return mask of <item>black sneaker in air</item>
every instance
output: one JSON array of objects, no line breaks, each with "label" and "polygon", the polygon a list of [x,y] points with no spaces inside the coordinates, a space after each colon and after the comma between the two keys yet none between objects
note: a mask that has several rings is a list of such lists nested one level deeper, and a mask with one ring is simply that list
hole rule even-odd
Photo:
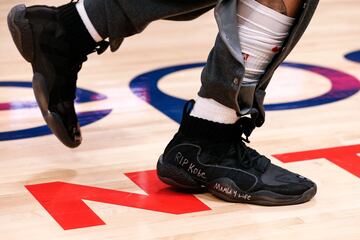
[{"label": "black sneaker in air", "polygon": [[8,16],[8,26],[16,46],[21,54],[27,61],[31,63],[33,70],[33,80],[32,80],[35,97],[44,119],[49,127],[61,142],[67,146],[73,148],[79,146],[82,140],[79,123],[77,117],[74,106],[74,102],[76,95],[76,85],[77,75],[81,68],[83,62],[87,60],[86,56],[90,53],[97,51],[101,54],[108,46],[105,42],[97,43],[93,40],[83,24],[78,14],[74,2],[60,7],[37,6],[27,7],[24,5],[18,5],[12,8]]},{"label": "black sneaker in air", "polygon": [[193,101],[189,101],[185,106],[182,121],[180,128],[168,145],[157,163],[157,174],[164,183],[180,188],[190,190],[206,190],[218,197],[227,201],[272,206],[299,204],[306,202],[313,198],[316,193],[316,184],[309,179],[272,164],[269,159],[247,146],[242,138],[242,128],[240,122],[233,124],[221,124],[193,117],[189,115]]}]

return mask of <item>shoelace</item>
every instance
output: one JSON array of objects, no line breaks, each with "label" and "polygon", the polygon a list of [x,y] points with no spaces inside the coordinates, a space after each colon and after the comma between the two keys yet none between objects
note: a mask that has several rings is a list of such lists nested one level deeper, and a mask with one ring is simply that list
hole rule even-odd
[{"label": "shoelace", "polygon": [[[75,67],[77,67],[72,70],[76,72],[76,74],[81,70],[82,66],[82,64],[88,60],[87,54],[85,53],[78,55],[78,58],[75,59],[74,64]],[[105,52],[108,47],[109,47],[110,43],[107,41],[104,40],[100,42],[99,41],[98,46],[95,47],[95,48],[91,53],[97,52],[98,55],[100,55]]]},{"label": "shoelace", "polygon": [[235,146],[237,157],[238,160],[240,165],[246,169],[249,169],[257,165],[259,159],[263,158],[264,156],[260,154],[255,150],[249,147],[241,140],[242,141],[237,141],[233,143]]},{"label": "shoelace", "polygon": [[[250,143],[249,137],[254,129],[255,127],[252,120],[250,118],[244,117],[240,119],[238,127],[239,129],[240,134],[241,134],[239,138],[233,141],[233,143],[235,146],[236,151],[238,159],[240,165],[246,169],[250,169],[258,164],[260,159],[266,159],[266,162],[270,161],[265,157],[265,156],[258,153],[257,151],[246,145],[246,143]],[[242,136],[244,135],[245,137]],[[265,165],[268,163],[264,164]]]}]

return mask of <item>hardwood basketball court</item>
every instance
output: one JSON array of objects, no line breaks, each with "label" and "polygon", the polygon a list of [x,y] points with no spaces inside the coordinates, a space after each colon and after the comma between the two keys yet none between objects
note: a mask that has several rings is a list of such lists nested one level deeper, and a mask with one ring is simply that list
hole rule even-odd
[{"label": "hardwood basketball court", "polygon": [[[34,99],[31,88],[32,69],[18,53],[7,30],[6,16],[11,7],[22,2],[15,0],[1,0],[0,6],[0,239],[173,239],[277,239],[358,240],[360,236],[360,96],[360,28],[359,1],[322,0],[310,26],[297,47],[278,70],[267,91],[267,119],[264,127],[257,129],[251,137],[251,146],[270,157],[273,162],[308,177],[318,184],[318,193],[312,201],[302,205],[282,207],[267,207],[223,202],[207,193],[193,195],[176,192],[159,182],[154,171],[158,157],[177,129],[183,100],[195,97],[200,84],[200,72],[214,41],[217,31],[212,11],[192,22],[175,22],[161,21],[151,24],[143,34],[127,39],[118,52],[90,56],[79,76],[79,101],[76,107],[81,119],[84,140],[79,148],[72,150],[65,147],[53,136],[49,135]],[[62,4],[68,1],[38,1],[25,1],[25,5],[40,4]]]}]

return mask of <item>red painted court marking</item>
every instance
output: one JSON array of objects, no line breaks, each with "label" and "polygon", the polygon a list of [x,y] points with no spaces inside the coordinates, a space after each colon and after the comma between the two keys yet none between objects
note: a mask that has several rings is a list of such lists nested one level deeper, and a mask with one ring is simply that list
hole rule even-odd
[{"label": "red painted court marking", "polygon": [[341,168],[360,178],[360,158],[358,154],[360,154],[360,144],[358,145],[345,146],[339,147],[327,148],[315,150],[306,151],[290,153],[272,155],[284,163],[300,161],[311,160],[322,158],[324,158],[335,164]]},{"label": "red painted court marking", "polygon": [[[160,181],[156,175],[156,169],[151,171],[135,172],[126,174],[130,179],[149,195],[100,188],[89,186],[59,182],[54,182],[25,186],[29,191],[58,223],[64,230],[96,226],[105,224],[82,200],[87,200],[130,207],[135,208],[173,214],[182,214],[210,210],[210,208],[191,194],[181,193],[173,191],[166,185]],[[360,158],[358,155],[360,152],[360,144],[358,145],[346,146],[314,150],[291,153],[272,155],[284,163],[317,159],[324,158],[360,178]]]},{"label": "red painted court marking", "polygon": [[120,191],[62,182],[54,182],[25,186],[37,200],[58,223],[64,230],[96,226],[105,224],[82,200],[87,200],[136,208],[174,214],[183,214],[209,210],[211,209],[194,196],[190,194],[181,193],[170,190],[168,186],[162,183],[158,178],[154,169],[150,171],[136,172],[126,174],[132,181],[145,191],[148,195]]}]

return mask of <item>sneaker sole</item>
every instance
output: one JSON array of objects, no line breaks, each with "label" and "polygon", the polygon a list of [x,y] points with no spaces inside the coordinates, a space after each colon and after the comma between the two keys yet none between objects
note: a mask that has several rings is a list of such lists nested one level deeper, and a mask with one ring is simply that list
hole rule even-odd
[{"label": "sneaker sole", "polygon": [[160,158],[157,164],[157,172],[159,179],[163,182],[167,184],[175,187],[179,189],[190,191],[196,191],[203,192],[206,187],[205,185],[200,184],[196,181],[184,170],[176,167],[170,164],[165,164],[162,160],[162,156],[160,156]]},{"label": "sneaker sole", "polygon": [[[69,135],[67,130],[59,115],[56,113],[48,111],[49,101],[49,94],[45,78],[41,73],[36,73],[35,71],[32,81],[34,94],[38,105],[41,111],[43,117],[48,126],[54,134],[62,143],[68,147],[73,148],[78,147],[81,143],[81,138],[72,139]],[[34,48],[32,31],[31,26],[29,22],[26,18],[26,6],[22,4],[13,7],[8,15],[7,22],[8,20],[8,26],[12,36],[14,42],[18,50],[25,60],[31,63],[34,61]]]},{"label": "sneaker sole", "polygon": [[207,183],[196,180],[186,171],[173,165],[164,162],[161,155],[157,164],[157,173],[160,180],[168,185],[185,190],[193,190],[195,189],[200,190],[204,188],[213,195],[225,201],[239,203],[244,203],[267,206],[279,206],[292,205],[304,203],[312,199],[316,193],[317,190],[316,185],[300,195],[284,195],[265,190],[262,190],[248,193],[241,190],[237,186],[230,178],[219,178]]}]

